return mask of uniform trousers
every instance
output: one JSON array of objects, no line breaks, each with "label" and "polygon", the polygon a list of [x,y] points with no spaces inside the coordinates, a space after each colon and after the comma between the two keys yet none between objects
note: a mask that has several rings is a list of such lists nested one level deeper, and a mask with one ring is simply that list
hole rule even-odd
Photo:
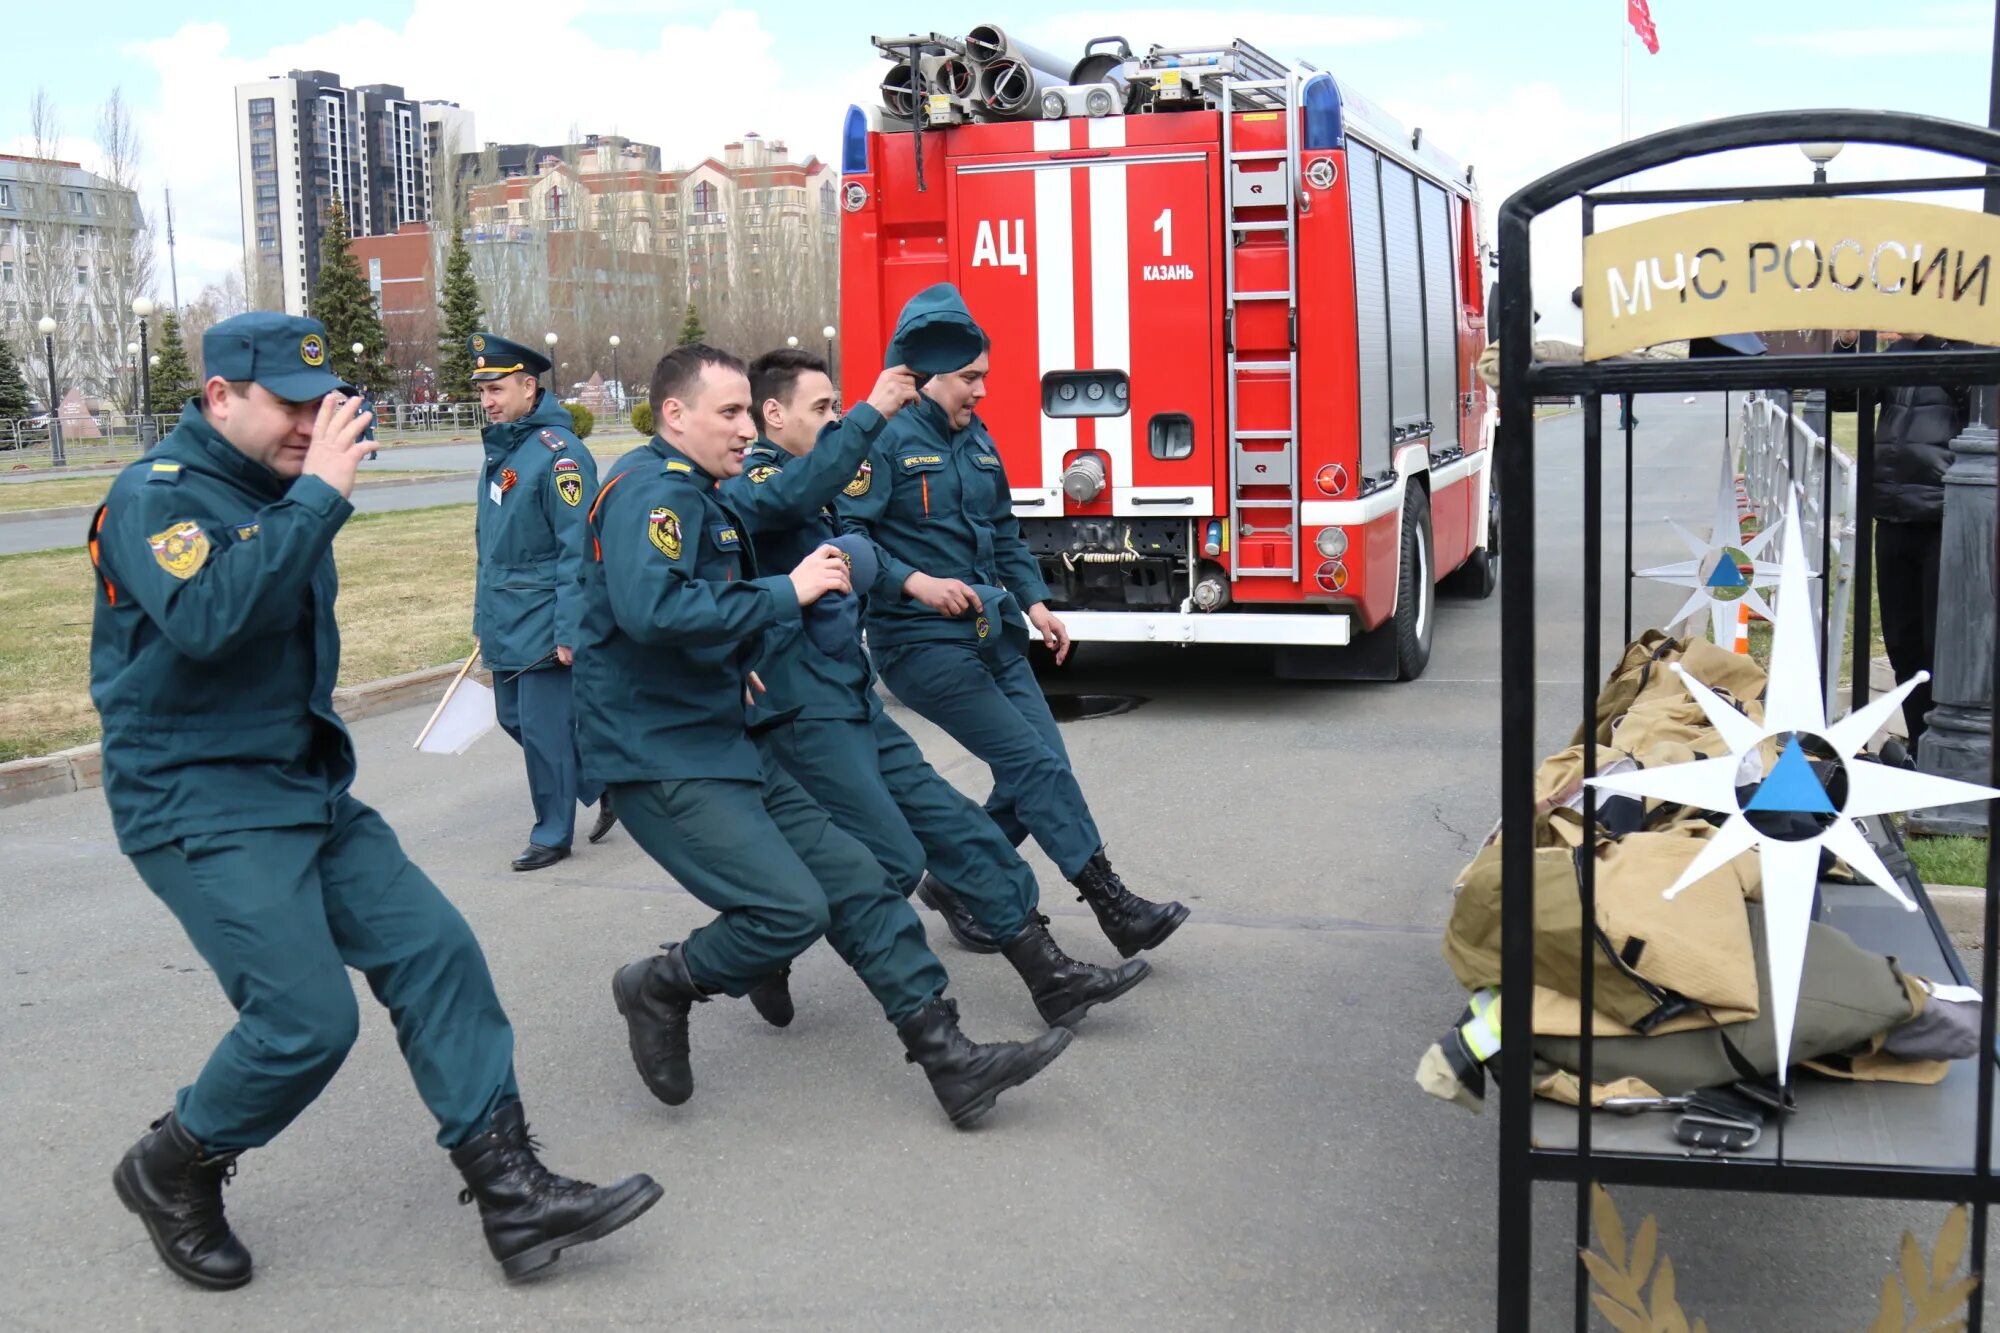
[{"label": "uniform trousers", "polygon": [[636,842],[693,896],[719,913],[715,921],[692,932],[683,944],[683,959],[693,982],[737,997],[781,970],[824,934],[835,951],[859,975],[893,1024],[901,1024],[942,993],[949,980],[914,911],[864,845],[841,830],[762,745],[763,773],[760,781],[706,778],[612,784],[609,790],[622,821]]},{"label": "uniform trousers", "polygon": [[536,821],[529,840],[539,846],[568,848],[573,842],[576,804],[595,805],[601,790],[582,788],[573,704],[572,669],[558,665],[525,671],[517,675],[496,671],[494,687],[497,721],[523,749]]},{"label": "uniform trousers", "polygon": [[991,817],[934,770],[909,734],[885,714],[870,689],[870,719],[797,719],[766,732],[771,751],[836,823],[867,846],[905,897],[914,890],[926,868],[963,899],[974,920],[992,937],[1007,941],[1019,934],[1040,899],[1035,875]]},{"label": "uniform trousers", "polygon": [[[1934,671],[1942,523],[1878,522],[1875,527],[1875,570],[1884,643],[1898,685],[1921,671]],[[1933,701],[1929,683],[1917,686],[1904,700],[1902,709],[1913,750],[1918,748]]]},{"label": "uniform trousers", "polygon": [[990,767],[996,783],[986,803],[987,813],[1014,845],[1031,835],[1067,878],[1074,879],[1103,845],[1049,707],[1029,662],[1010,637],[1001,635],[983,645],[951,641],[909,643],[882,648],[877,655],[878,670],[898,699],[942,729]]},{"label": "uniform trousers", "polygon": [[330,824],[191,835],[131,856],[144,882],[172,911],[221,984],[238,1017],[193,1084],[179,1090],[175,1113],[190,1134],[211,1152],[254,1148],[269,1142],[315,1099],[338,1070],[359,1032],[359,1013],[347,969],[358,969],[389,1014],[418,1092],[439,1123],[438,1143],[452,1148],[483,1131],[499,1106],[518,1097],[513,1068],[513,1035],[479,945],[461,914],[403,851],[394,833],[372,808],[344,795]]}]

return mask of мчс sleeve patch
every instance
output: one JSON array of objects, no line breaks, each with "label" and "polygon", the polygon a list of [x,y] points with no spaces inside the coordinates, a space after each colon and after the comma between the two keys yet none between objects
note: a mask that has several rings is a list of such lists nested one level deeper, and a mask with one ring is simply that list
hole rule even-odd
[{"label": "\u043c\u0447\u0441 sleeve patch", "polygon": [[670,560],[679,560],[683,551],[682,531],[679,518],[671,508],[657,507],[651,510],[647,519],[647,535],[652,544]]},{"label": "\u043c\u0447\u0441 sleeve patch", "polygon": [[843,489],[843,494],[850,498],[859,498],[867,494],[871,484],[872,466],[869,460],[864,459],[860,464],[855,476]]},{"label": "\u043c\u0447\u0441 sleeve patch", "polygon": [[184,580],[191,577],[202,568],[210,552],[210,544],[207,536],[196,522],[182,521],[148,538],[148,542],[156,563],[171,576]]},{"label": "\u043c\u0447\u0441 sleeve patch", "polygon": [[579,462],[573,459],[565,458],[555,461],[553,472],[554,484],[560,498],[569,506],[575,507],[580,504],[583,487]]}]

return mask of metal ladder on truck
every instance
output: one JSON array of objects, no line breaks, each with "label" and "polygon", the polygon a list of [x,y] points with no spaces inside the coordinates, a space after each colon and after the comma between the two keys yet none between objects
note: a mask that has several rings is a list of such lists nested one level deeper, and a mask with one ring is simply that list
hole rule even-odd
[{"label": "metal ladder on truck", "polygon": [[[1165,57],[1214,89],[1221,121],[1225,230],[1225,384],[1228,451],[1228,517],[1234,577],[1300,578],[1302,554],[1298,457],[1299,401],[1297,328],[1298,257],[1296,173],[1299,143],[1300,72],[1241,41],[1226,46],[1149,51],[1148,62]],[[1241,290],[1236,253],[1244,238],[1259,234],[1277,235],[1284,248],[1284,286],[1276,288]],[[1283,307],[1285,336],[1284,359],[1246,358],[1238,353],[1244,312],[1268,310]],[[1266,389],[1272,376],[1283,376],[1284,419],[1246,428],[1241,420],[1244,377],[1257,377]],[[1235,145],[1235,112],[1276,112],[1284,127],[1283,148],[1238,150]],[[1283,195],[1282,219],[1246,215],[1273,211],[1275,202],[1250,195],[1253,184],[1267,191],[1275,183]],[[1263,553],[1274,544],[1282,546],[1283,558],[1267,558]]]}]

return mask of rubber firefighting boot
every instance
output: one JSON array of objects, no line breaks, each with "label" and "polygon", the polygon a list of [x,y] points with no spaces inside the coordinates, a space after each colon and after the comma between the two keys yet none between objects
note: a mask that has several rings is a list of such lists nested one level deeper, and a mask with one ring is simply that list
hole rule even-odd
[{"label": "rubber firefighting boot", "polygon": [[790,967],[788,966],[778,973],[764,979],[746,993],[755,1010],[770,1025],[779,1028],[786,1028],[795,1018],[795,1006],[788,987]]},{"label": "rubber firefighting boot", "polygon": [[688,975],[680,943],[662,946],[665,952],[627,965],[613,975],[614,1003],[627,1022],[629,1043],[634,1063],[650,1091],[667,1105],[681,1105],[692,1096],[693,1084],[689,1055],[688,1024],[692,1004],[707,1001],[712,992],[695,984]]},{"label": "rubber firefighting boot", "polygon": [[938,1099],[955,1127],[965,1128],[991,1110],[999,1093],[1031,1079],[1057,1057],[1073,1038],[1069,1029],[1055,1026],[1028,1042],[974,1043],[959,1030],[957,1002],[939,996],[897,1028],[908,1051],[906,1059],[923,1067]]},{"label": "rubber firefighting boot", "polygon": [[1080,900],[1091,906],[1105,935],[1124,958],[1160,946],[1187,918],[1190,910],[1179,902],[1155,903],[1131,893],[1111,866],[1104,850],[1100,848],[1071,883],[1080,890]]},{"label": "rubber firefighting boot", "polygon": [[637,1218],[661,1198],[664,1190],[649,1175],[636,1174],[605,1188],[551,1173],[539,1160],[519,1101],[512,1101],[495,1113],[486,1131],[450,1151],[451,1159],[467,1183],[459,1198],[461,1205],[477,1201],[488,1246],[509,1279],[519,1279],[554,1262],[564,1249],[604,1237]]},{"label": "rubber firefighting boot", "polygon": [[1109,968],[1085,963],[1068,956],[1049,934],[1047,917],[1034,912],[1021,932],[1004,946],[1003,953],[1027,984],[1041,1017],[1053,1027],[1072,1027],[1095,1005],[1119,997],[1150,975],[1150,963],[1140,960]]},{"label": "rubber firefighting boot", "polygon": [[209,1153],[170,1113],[155,1122],[121,1160],[113,1173],[114,1190],[127,1209],[140,1217],[162,1262],[174,1273],[193,1284],[215,1290],[237,1289],[252,1280],[252,1257],[227,1224],[221,1196],[223,1184],[234,1174],[238,1152]]},{"label": "rubber firefighting boot", "polygon": [[962,898],[927,871],[916,889],[916,895],[921,902],[942,916],[949,932],[961,946],[971,952],[985,954],[1001,952],[1006,943],[995,938],[979,926]]}]

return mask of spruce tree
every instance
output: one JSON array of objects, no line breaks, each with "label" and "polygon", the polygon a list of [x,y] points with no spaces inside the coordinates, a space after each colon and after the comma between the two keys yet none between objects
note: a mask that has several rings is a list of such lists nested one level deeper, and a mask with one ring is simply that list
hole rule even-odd
[{"label": "spruce tree", "polygon": [[689,300],[679,338],[681,345],[705,342],[706,334],[701,322],[694,301]]},{"label": "spruce tree", "polygon": [[[18,360],[7,342],[0,338],[0,419],[15,420],[28,416],[30,411],[30,395]],[[51,405],[49,411],[55,411],[55,405]]]},{"label": "spruce tree", "polygon": [[170,308],[163,312],[159,321],[159,338],[156,347],[160,365],[151,371],[151,389],[156,410],[164,414],[176,412],[185,401],[197,393],[198,387],[188,360],[179,320]]},{"label": "spruce tree", "polygon": [[461,230],[454,234],[446,263],[440,303],[443,317],[436,388],[440,395],[454,402],[473,402],[478,398],[472,379],[473,359],[468,344],[472,335],[480,330],[484,320],[477,284],[471,270],[471,258]]},{"label": "spruce tree", "polygon": [[[337,202],[331,208],[322,243],[319,274],[311,302],[311,314],[327,327],[327,365],[334,373],[379,397],[390,387],[391,372],[383,358],[386,341],[373,299],[359,264],[350,249],[348,223]],[[357,358],[350,349],[355,342],[363,344],[363,353]]]}]

